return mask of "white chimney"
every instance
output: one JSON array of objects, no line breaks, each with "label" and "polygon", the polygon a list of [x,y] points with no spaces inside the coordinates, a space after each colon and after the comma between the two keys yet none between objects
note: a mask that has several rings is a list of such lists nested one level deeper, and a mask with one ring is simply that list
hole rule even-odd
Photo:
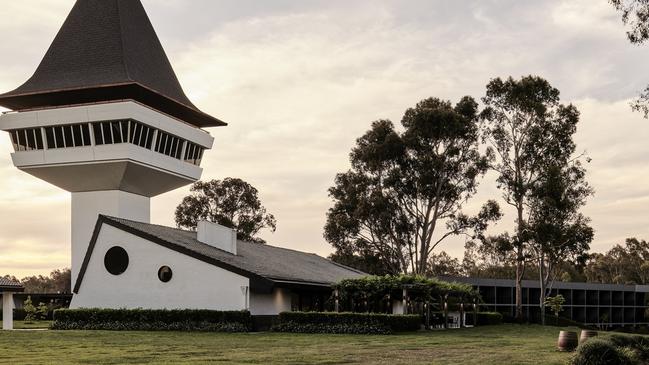
[{"label": "white chimney", "polygon": [[198,222],[197,229],[197,239],[201,242],[236,255],[237,253],[237,237],[236,230],[214,223],[203,220]]}]

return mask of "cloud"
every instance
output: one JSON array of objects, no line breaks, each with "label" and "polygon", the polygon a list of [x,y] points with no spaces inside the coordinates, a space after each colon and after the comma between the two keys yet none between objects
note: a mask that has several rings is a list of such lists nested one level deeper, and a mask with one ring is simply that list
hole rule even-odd
[{"label": "cloud", "polygon": [[[432,96],[455,100],[466,94],[480,98],[490,77],[535,74],[543,76],[562,91],[562,100],[575,103],[583,114],[577,141],[593,158],[588,178],[597,191],[586,209],[598,233],[594,248],[601,251],[630,235],[645,236],[643,220],[649,213],[645,203],[649,193],[642,182],[648,178],[644,164],[649,123],[629,111],[628,102],[649,80],[649,49],[629,46],[617,14],[606,2],[595,4],[588,0],[533,2],[507,1],[357,1],[284,1],[274,2],[185,0],[143,1],[188,95],[203,110],[230,123],[228,127],[209,130],[217,138],[214,149],[206,154],[204,178],[242,177],[257,187],[267,208],[278,217],[278,232],[263,235],[271,243],[326,255],[332,250],[321,236],[326,212],[331,204],[326,192],[336,173],[347,170],[349,150],[374,119],[388,118],[398,123],[404,111],[421,99]],[[0,215],[9,217],[0,236],[0,255],[30,261],[20,252],[30,252],[43,274],[56,267],[37,253],[46,240],[56,258],[68,256],[69,214],[51,214],[69,209],[66,194],[12,168],[7,137],[0,142],[0,190]],[[68,1],[40,0],[50,14],[43,14],[20,2],[10,2],[13,12],[22,14],[0,27],[7,40],[4,46],[19,56],[1,60],[0,87],[11,90],[30,75],[71,5]],[[152,200],[153,221],[173,225],[173,209],[189,189],[183,188]],[[500,198],[492,175],[486,176],[475,199],[466,206],[468,211],[476,211],[487,198]],[[39,217],[44,223],[41,231],[53,232],[51,236],[25,231],[25,222]],[[441,248],[461,256],[463,239],[452,240]],[[509,215],[495,229],[510,229],[513,218]],[[37,249],[14,252],[17,244]],[[25,270],[36,270],[30,263]]]}]

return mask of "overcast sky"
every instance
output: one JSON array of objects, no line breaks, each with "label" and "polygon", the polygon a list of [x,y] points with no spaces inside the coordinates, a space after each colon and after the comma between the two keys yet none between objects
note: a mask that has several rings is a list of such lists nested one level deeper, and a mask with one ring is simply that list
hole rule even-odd
[{"label": "overcast sky", "polygon": [[[278,218],[277,233],[262,235],[271,244],[327,255],[332,251],[321,235],[326,213],[331,204],[326,192],[336,173],[349,169],[348,151],[373,120],[388,118],[398,124],[404,111],[424,98],[433,96],[456,101],[465,94],[480,98],[490,78],[535,74],[546,78],[561,91],[562,101],[575,104],[583,115],[576,138],[579,147],[592,157],[588,178],[597,192],[583,211],[592,218],[596,234],[592,250],[603,251],[627,237],[649,238],[647,223],[649,216],[649,122],[630,110],[628,103],[649,81],[649,48],[629,45],[618,16],[605,0],[529,1],[342,1],[142,0],[187,94],[202,110],[229,123],[228,127],[209,130],[216,138],[214,149],[205,153],[203,179],[241,177],[259,188],[264,205]],[[70,265],[70,194],[15,169],[9,156],[12,150],[8,134],[0,136],[0,274],[23,275],[44,273]],[[16,88],[32,74],[71,8],[73,0],[1,0],[0,93]],[[173,210],[189,189],[183,188],[153,199],[152,222],[173,226]],[[479,193],[466,207],[472,213],[487,199],[501,197],[490,174],[482,180]],[[461,258],[464,241],[460,238],[446,242],[441,249]],[[492,231],[510,230],[513,217],[510,213]]]}]

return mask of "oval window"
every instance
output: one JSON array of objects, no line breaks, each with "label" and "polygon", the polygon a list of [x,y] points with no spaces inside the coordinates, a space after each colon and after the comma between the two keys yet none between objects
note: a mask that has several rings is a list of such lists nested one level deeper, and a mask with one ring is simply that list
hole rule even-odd
[{"label": "oval window", "polygon": [[105,256],[104,260],[104,264],[107,271],[113,275],[119,275],[125,272],[128,267],[129,261],[129,257],[125,249],[119,246],[115,246],[108,250]]},{"label": "oval window", "polygon": [[169,282],[172,278],[173,273],[170,267],[166,266],[162,266],[159,270],[158,273],[158,277],[160,281],[165,283]]}]

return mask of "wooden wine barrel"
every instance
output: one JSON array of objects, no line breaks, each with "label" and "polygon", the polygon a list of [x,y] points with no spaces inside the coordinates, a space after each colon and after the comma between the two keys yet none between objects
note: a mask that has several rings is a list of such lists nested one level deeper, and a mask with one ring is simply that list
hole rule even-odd
[{"label": "wooden wine barrel", "polygon": [[582,330],[581,332],[580,339],[580,343],[582,343],[591,338],[599,336],[597,331],[589,330]]},{"label": "wooden wine barrel", "polygon": [[557,346],[560,351],[574,351],[578,344],[578,338],[576,332],[568,331],[561,331],[559,335]]}]

